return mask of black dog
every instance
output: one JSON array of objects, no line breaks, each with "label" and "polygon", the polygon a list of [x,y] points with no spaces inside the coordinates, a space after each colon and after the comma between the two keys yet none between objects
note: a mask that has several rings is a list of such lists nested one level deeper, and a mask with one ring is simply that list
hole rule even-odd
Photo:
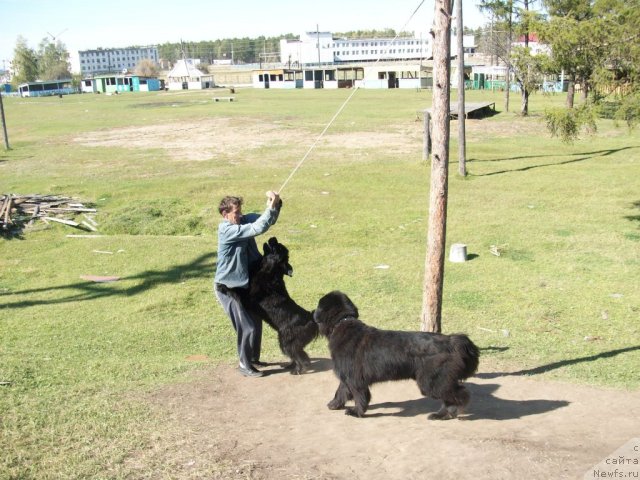
[{"label": "black dog", "polygon": [[366,325],[358,319],[358,309],[343,292],[333,291],[321,298],[314,314],[314,320],[318,323],[320,332],[329,339],[329,348],[334,365],[334,372],[341,381],[334,397],[328,404],[329,409],[343,409],[347,401],[353,399],[356,407],[346,407],[346,414],[359,417],[363,416],[367,409],[371,398],[370,385],[379,382],[406,379],[415,379],[423,395],[442,400],[443,404],[439,411],[430,415],[429,419],[451,419],[457,416],[459,407],[464,407],[469,401],[469,392],[460,382],[476,373],[479,360],[479,351],[466,335],[446,335],[433,333],[380,330]]},{"label": "black dog", "polygon": [[292,276],[294,270],[289,263],[289,253],[287,248],[272,237],[263,246],[264,255],[258,269],[251,274],[249,290],[233,289],[240,294],[242,302],[255,318],[260,318],[267,322],[278,334],[279,344],[282,352],[292,360],[291,364],[286,368],[291,368],[293,374],[301,374],[310,367],[310,359],[304,349],[318,334],[318,326],[313,320],[312,313],[299,306],[289,295],[284,280],[284,275]]}]

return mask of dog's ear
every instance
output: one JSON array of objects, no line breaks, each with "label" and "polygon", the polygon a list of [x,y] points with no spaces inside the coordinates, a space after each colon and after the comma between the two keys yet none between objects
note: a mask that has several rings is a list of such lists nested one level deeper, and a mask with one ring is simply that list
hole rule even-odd
[{"label": "dog's ear", "polygon": [[358,309],[348,296],[342,292],[337,291],[336,295],[340,300],[342,304],[342,307],[345,313],[355,318],[359,318],[359,314]]},{"label": "dog's ear", "polygon": [[268,243],[265,242],[263,245],[263,251],[265,256],[271,253],[272,253],[271,249]]},{"label": "dog's ear", "polygon": [[272,249],[275,249],[279,245],[278,241],[276,237],[271,237],[268,241],[268,242]]}]

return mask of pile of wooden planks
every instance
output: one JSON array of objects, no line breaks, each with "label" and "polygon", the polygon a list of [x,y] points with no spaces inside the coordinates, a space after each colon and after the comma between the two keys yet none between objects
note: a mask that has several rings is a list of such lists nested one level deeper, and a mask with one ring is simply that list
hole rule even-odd
[{"label": "pile of wooden planks", "polygon": [[[4,235],[20,233],[26,227],[32,226],[36,221],[60,223],[87,231],[96,231],[97,224],[93,217],[97,210],[84,205],[71,198],[52,195],[40,195],[34,194],[28,195],[0,194],[0,234]],[[82,215],[84,220],[76,221],[77,215]]]}]

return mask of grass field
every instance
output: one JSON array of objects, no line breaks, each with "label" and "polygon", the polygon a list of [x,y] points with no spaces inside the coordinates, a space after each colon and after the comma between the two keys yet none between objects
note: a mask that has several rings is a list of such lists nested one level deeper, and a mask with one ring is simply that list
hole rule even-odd
[{"label": "grass field", "polygon": [[[101,238],[67,238],[79,232],[65,225],[38,226],[17,238],[0,240],[0,478],[128,478],[127,453],[145,443],[160,422],[137,397],[161,384],[183,381],[187,372],[204,366],[188,356],[205,355],[213,362],[235,363],[235,334],[211,293],[216,257],[217,202],[225,193],[245,196],[245,211],[263,209],[265,190],[278,189],[351,91],[287,91],[238,89],[235,102],[212,102],[214,92],[156,93],[112,96],[82,95],[36,99],[4,98],[11,151],[0,150],[0,194],[58,194],[96,205]],[[640,384],[640,133],[602,119],[596,134],[568,145],[548,136],[541,118],[545,108],[564,104],[564,96],[532,96],[528,119],[502,111],[502,93],[467,92],[467,101],[496,100],[499,114],[467,123],[468,177],[457,177],[456,123],[452,124],[447,243],[466,243],[470,261],[446,264],[442,323],[445,334],[464,330],[482,349],[481,369],[523,371],[539,378],[632,389]],[[283,191],[284,207],[279,222],[269,232],[289,247],[295,274],[287,283],[291,295],[309,310],[325,292],[338,288],[351,295],[365,321],[382,328],[419,329],[427,229],[429,165],[422,160],[422,123],[417,112],[431,105],[430,91],[359,90]],[[273,331],[265,331],[263,358],[282,360]],[[91,283],[80,275],[119,275],[117,283]],[[311,356],[328,356],[325,340],[310,345]]]}]

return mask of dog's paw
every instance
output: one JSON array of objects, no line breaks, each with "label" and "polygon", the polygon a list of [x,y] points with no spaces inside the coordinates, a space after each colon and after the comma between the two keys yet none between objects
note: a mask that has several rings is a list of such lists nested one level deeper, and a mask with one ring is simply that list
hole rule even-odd
[{"label": "dog's paw", "polygon": [[299,375],[304,373],[308,371],[308,365],[304,364],[298,364],[291,373]]},{"label": "dog's paw", "polygon": [[347,407],[345,410],[345,414],[351,416],[358,417],[356,418],[361,418],[365,415],[364,414],[360,414],[356,408],[352,407]]},{"label": "dog's paw", "polygon": [[442,411],[442,410],[436,413],[431,413],[428,417],[429,420],[448,420],[456,418],[456,415],[446,410]]},{"label": "dog's paw", "polygon": [[335,399],[334,399],[328,403],[327,406],[330,410],[336,410],[343,409],[345,404],[338,401]]}]

